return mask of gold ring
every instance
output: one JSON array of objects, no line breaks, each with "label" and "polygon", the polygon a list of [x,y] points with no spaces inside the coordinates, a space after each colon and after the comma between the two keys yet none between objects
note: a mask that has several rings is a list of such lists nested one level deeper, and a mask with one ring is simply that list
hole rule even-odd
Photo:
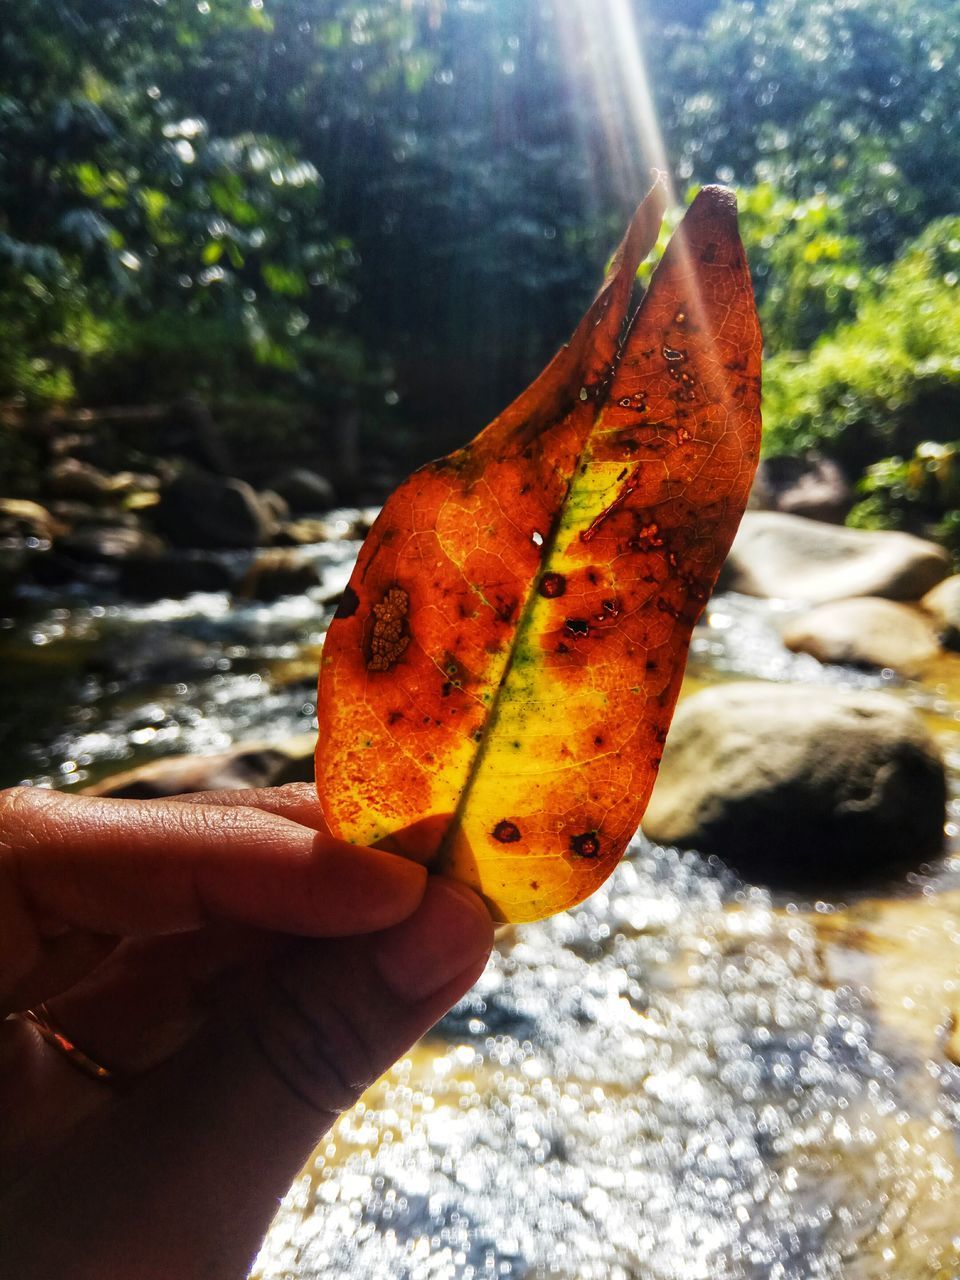
[{"label": "gold ring", "polygon": [[19,1017],[33,1025],[44,1040],[53,1046],[76,1068],[89,1077],[104,1083],[117,1083],[117,1073],[97,1062],[77,1046],[72,1040],[54,1020],[45,1001],[36,1007],[23,1011]]}]

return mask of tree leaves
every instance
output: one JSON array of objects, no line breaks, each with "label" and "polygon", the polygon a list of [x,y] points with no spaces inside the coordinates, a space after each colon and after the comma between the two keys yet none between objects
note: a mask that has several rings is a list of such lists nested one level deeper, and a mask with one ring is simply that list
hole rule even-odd
[{"label": "tree leaves", "polygon": [[681,680],[689,638],[737,527],[754,473],[759,445],[760,336],[731,193],[717,187],[702,190],[674,235],[634,319],[624,328],[638,266],[656,241],[665,199],[658,185],[639,208],[602,288],[571,340],[533,384],[469,446],[418,471],[393,494],[370,533],[326,641],[321,669],[317,784],[327,821],[342,838],[393,848],[480,890],[498,920],[529,920],[563,909],[590,894],[613,869],[639,822],[653,783]]}]

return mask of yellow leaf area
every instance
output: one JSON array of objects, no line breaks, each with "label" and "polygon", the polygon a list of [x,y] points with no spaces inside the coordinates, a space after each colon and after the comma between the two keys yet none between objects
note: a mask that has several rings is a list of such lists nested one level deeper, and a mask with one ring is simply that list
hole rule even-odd
[{"label": "yellow leaf area", "polygon": [[325,644],[321,667],[317,785],[330,830],[344,839],[396,849],[476,888],[499,921],[529,920],[561,910],[589,895],[613,869],[638,825],[652,787],[680,684],[691,632],[729,548],[749,492],[759,449],[760,335],[731,193],[717,187],[701,191],[673,237],[635,316],[626,322],[638,266],[655,241],[664,206],[659,185],[641,205],[600,293],[571,340],[534,384],[471,444],[417,472],[392,495],[368,537]]}]

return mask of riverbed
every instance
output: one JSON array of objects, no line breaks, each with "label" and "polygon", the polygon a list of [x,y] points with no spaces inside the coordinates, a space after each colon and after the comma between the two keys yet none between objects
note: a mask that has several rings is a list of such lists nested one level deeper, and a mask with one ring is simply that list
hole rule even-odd
[{"label": "riverbed", "polygon": [[[821,663],[784,650],[778,631],[790,604],[722,594],[712,599],[694,642],[685,690],[740,676],[823,686],[888,688],[920,709],[942,743],[952,784],[945,857],[910,873],[889,899],[792,902],[740,881],[719,862],[638,840],[609,884],[581,907],[545,922],[506,930],[478,987],[338,1125],[286,1198],[254,1271],[258,1280],[348,1276],[366,1280],[477,1280],[482,1277],[630,1280],[955,1280],[960,1273],[960,1066],[960,684],[951,660],[922,685]],[[38,592],[0,633],[4,665],[2,780],[80,787],[154,756],[222,750],[235,741],[281,741],[315,726],[314,678],[322,637],[359,545],[344,538],[308,548],[324,579],[314,593],[265,605],[206,594],[142,606],[88,586],[55,596]]]}]

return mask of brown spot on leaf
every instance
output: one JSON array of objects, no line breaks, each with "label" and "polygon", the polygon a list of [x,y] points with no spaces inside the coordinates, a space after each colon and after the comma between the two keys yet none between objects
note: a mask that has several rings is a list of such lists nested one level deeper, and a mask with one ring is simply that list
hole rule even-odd
[{"label": "brown spot on leaf", "polygon": [[564,595],[566,591],[566,578],[561,573],[551,572],[543,575],[538,588],[541,595],[547,598],[557,598]]},{"label": "brown spot on leaf", "polygon": [[576,856],[586,859],[592,859],[598,857],[600,852],[600,844],[598,833],[594,830],[571,837],[570,844],[571,850]]},{"label": "brown spot on leaf", "polygon": [[358,594],[351,586],[347,586],[344,591],[334,616],[337,619],[347,619],[353,616],[356,612],[359,606],[360,602]]},{"label": "brown spot on leaf", "polygon": [[387,589],[381,602],[372,607],[376,619],[370,643],[370,650],[367,666],[370,671],[387,671],[394,665],[409,645],[406,623],[410,604],[408,593],[398,586]]},{"label": "brown spot on leaf", "polygon": [[521,838],[521,833],[516,824],[507,820],[501,820],[495,826],[492,833],[494,839],[501,843],[513,843],[518,842]]},{"label": "brown spot on leaf", "polygon": [[655,522],[648,522],[640,527],[636,534],[628,544],[631,549],[644,552],[663,547],[664,540],[661,534],[659,525]]}]

